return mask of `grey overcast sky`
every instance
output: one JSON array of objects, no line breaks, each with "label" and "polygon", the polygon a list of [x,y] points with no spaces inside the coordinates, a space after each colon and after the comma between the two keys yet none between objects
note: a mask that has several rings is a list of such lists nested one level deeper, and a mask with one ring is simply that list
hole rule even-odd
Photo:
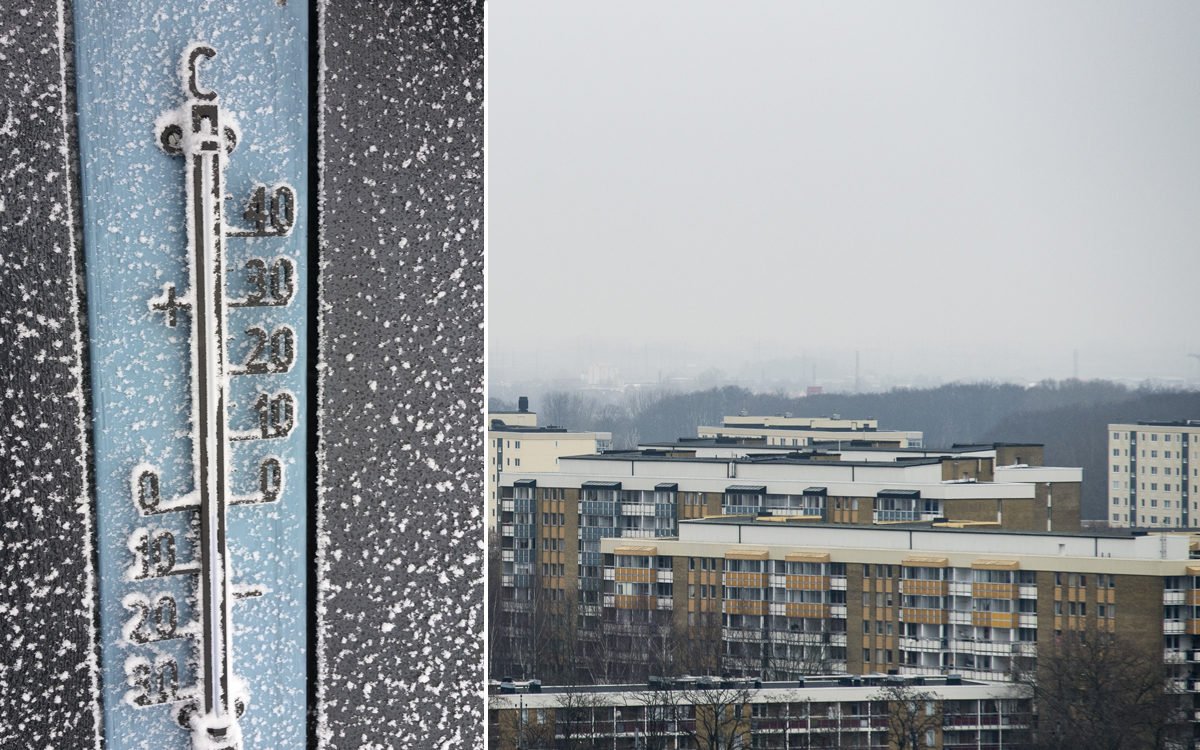
[{"label": "grey overcast sky", "polygon": [[809,3],[624,0],[581,2],[506,0],[488,4],[488,321],[493,373],[536,359],[544,370],[583,371],[588,356],[618,360],[659,350],[703,362],[797,357],[819,351],[842,362],[861,350],[865,366],[952,379],[1070,377],[1076,350],[1082,377],[1196,377],[1200,334],[1200,2]]}]

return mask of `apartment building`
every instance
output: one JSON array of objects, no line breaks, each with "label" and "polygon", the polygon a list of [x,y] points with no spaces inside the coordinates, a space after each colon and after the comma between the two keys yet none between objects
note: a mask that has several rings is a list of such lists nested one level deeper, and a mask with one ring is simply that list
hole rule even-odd
[{"label": "apartment building", "polygon": [[[569,602],[582,633],[600,633],[603,581],[602,540],[615,539],[626,545],[653,544],[679,535],[681,520],[728,516],[761,517],[774,524],[802,520],[815,524],[950,525],[1035,530],[1078,529],[1080,469],[1012,464],[996,467],[997,454],[1011,460],[1004,451],[1029,449],[977,446],[937,455],[875,461],[850,461],[839,455],[801,456],[778,452],[737,458],[700,458],[683,450],[626,451],[560,458],[557,473],[502,472],[500,476],[500,561],[498,633],[516,646],[528,640],[535,614],[543,602]],[[630,643],[623,657],[635,663],[645,643]],[[655,595],[669,596],[665,582],[654,580]]]},{"label": "apartment building", "polygon": [[920,447],[923,442],[923,433],[919,431],[881,430],[876,419],[844,419],[837,415],[829,417],[795,417],[787,414],[772,416],[724,416],[721,426],[698,426],[697,436],[703,438],[761,438],[772,446],[806,447],[815,442],[845,442],[856,441],[882,447]]},{"label": "apartment building", "polygon": [[562,427],[551,426],[539,427],[536,413],[528,410],[528,397],[519,397],[518,411],[496,411],[488,413],[487,520],[489,534],[496,531],[498,519],[497,503],[500,472],[510,470],[544,473],[556,471],[559,458],[563,456],[596,453],[610,449],[612,444],[611,432],[572,431]]},{"label": "apartment building", "polygon": [[1200,526],[1200,454],[1200,419],[1168,422],[1149,421],[1108,424],[1108,436],[1110,525],[1116,527],[1173,527],[1192,528]]},{"label": "apartment building", "polygon": [[720,627],[721,669],[789,678],[817,667],[854,674],[891,670],[914,675],[954,673],[981,680],[1008,680],[1019,657],[1036,658],[1038,645],[1067,630],[1094,630],[1117,633],[1162,650],[1166,662],[1179,665],[1180,687],[1200,692],[1200,565],[1191,556],[1190,535],[1107,532],[1062,534],[950,528],[839,526],[739,518],[712,518],[680,523],[679,537],[636,544],[609,538],[600,543],[604,569],[602,620],[615,626],[642,624],[699,633],[704,626]]},{"label": "apartment building", "polygon": [[[488,687],[488,746],[497,750],[583,746],[600,750],[681,750],[700,747],[727,747],[738,743],[747,750],[792,750],[802,748],[846,747],[888,750],[896,746],[895,733],[916,733],[922,747],[955,750],[1021,748],[1026,740],[1032,702],[1011,684],[982,682],[943,676],[924,678],[871,675],[859,678],[827,676],[783,683],[695,678],[645,684],[575,688],[511,682]],[[921,697],[913,707],[903,700],[912,694]]]}]

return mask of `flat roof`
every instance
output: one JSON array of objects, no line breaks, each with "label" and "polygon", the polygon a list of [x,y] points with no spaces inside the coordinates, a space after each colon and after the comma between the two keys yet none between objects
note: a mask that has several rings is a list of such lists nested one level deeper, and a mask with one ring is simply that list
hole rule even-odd
[{"label": "flat roof", "polygon": [[804,452],[791,452],[783,455],[771,454],[763,454],[729,458],[669,455],[668,452],[654,449],[640,450],[617,449],[605,451],[598,454],[585,454],[562,457],[563,459],[605,461],[628,461],[645,460],[687,463],[706,463],[777,464],[827,467],[831,466],[846,467],[880,467],[889,468],[931,465],[939,465],[942,461],[942,457],[913,457],[902,462],[892,461],[840,461],[834,462],[810,458]]},{"label": "flat roof", "polygon": [[[974,680],[950,675],[891,675],[875,673],[864,675],[843,674],[808,676],[800,680],[778,681],[761,681],[761,687],[756,687],[754,678],[709,676],[687,676],[661,679],[679,686],[673,689],[691,689],[702,680],[709,680],[717,687],[723,682],[755,690],[766,690],[824,688],[849,689],[867,687],[882,687],[901,684],[913,686],[933,687],[970,685],[981,686],[1017,686],[1007,682]],[[644,693],[653,688],[647,683],[569,686],[541,686],[535,694],[608,693]],[[516,680],[511,683],[519,693],[528,695],[529,684],[537,680]],[[499,693],[502,681],[491,679],[488,685],[488,694],[509,695],[513,693]]]},{"label": "flat roof", "polygon": [[[918,521],[881,524],[853,523],[833,523],[801,521],[782,523],[778,520],[772,521],[746,515],[728,515],[724,516],[710,516],[698,519],[680,519],[678,524],[757,526],[776,528],[783,526],[789,528],[813,528],[825,532],[831,529],[857,529],[877,531],[916,531],[962,534],[973,534],[1120,539],[1135,538],[1149,535],[1151,529],[1132,529],[1064,530],[1060,531],[1020,530],[990,527],[963,527],[935,526],[933,521]],[[1186,529],[1154,528],[1153,532],[1182,532]],[[957,519],[947,518],[936,523],[953,523]],[[1193,534],[1200,530],[1189,529]],[[678,537],[670,537],[672,541]]]},{"label": "flat roof", "polygon": [[754,423],[736,423],[716,426],[701,425],[700,428],[711,430],[728,429],[761,429],[791,431],[844,433],[869,433],[882,432],[913,433],[922,432],[918,430],[908,430],[884,428],[867,426],[855,427],[840,427]]},{"label": "flat roof", "polygon": [[[820,452],[820,449],[831,448],[836,452],[839,445],[843,445],[842,449],[866,452],[927,454],[932,453],[940,453],[953,454],[995,449],[1001,447],[1044,447],[1043,443],[1027,443],[1005,442],[970,444],[954,444],[950,447],[883,447],[866,445],[862,446],[844,446],[845,441],[832,441],[815,440],[798,452],[809,453]],[[673,441],[647,441],[639,444],[652,448],[740,447],[753,448],[780,452],[785,451],[797,452],[797,446],[771,445],[764,442],[751,443],[743,441],[753,440],[761,441],[765,438],[752,438],[745,436],[721,436],[719,437],[680,437]]]}]

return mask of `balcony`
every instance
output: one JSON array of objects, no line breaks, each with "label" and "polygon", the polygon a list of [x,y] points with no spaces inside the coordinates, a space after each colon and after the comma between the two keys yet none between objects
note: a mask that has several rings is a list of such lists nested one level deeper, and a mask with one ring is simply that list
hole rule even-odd
[{"label": "balcony", "polygon": [[845,591],[847,587],[847,578],[844,576],[834,576],[830,578],[830,590],[838,590]]},{"label": "balcony", "polygon": [[904,650],[913,651],[940,652],[943,647],[943,643],[941,639],[937,638],[918,638],[904,637],[900,639],[900,648]]},{"label": "balcony", "polygon": [[728,587],[751,588],[755,588],[760,589],[767,588],[767,583],[768,575],[761,573],[726,572],[724,575],[724,585]]},{"label": "balcony", "polygon": [[829,577],[825,576],[805,575],[788,575],[786,578],[786,589],[791,590],[818,591],[827,591],[830,587],[830,582]]},{"label": "balcony", "polygon": [[657,573],[657,582],[662,583],[673,583],[673,571],[668,569],[667,570],[659,569]]},{"label": "balcony", "polygon": [[760,600],[724,600],[723,605],[723,612],[727,614],[762,615],[767,614],[768,608],[768,603]]},{"label": "balcony", "polygon": [[754,629],[730,628],[722,628],[722,639],[726,641],[745,642],[750,642],[757,643],[763,641],[763,631]]},{"label": "balcony", "polygon": [[1163,633],[1167,635],[1184,633],[1187,626],[1184,620],[1167,620],[1163,622]]},{"label": "balcony", "polygon": [[786,604],[786,614],[790,617],[823,619],[828,618],[830,613],[828,605],[820,603],[808,603],[794,602]]},{"label": "balcony", "polygon": [[847,619],[847,608],[845,604],[835,604],[830,606],[830,613],[831,617],[839,619]]},{"label": "balcony", "polygon": [[947,612],[942,609],[930,609],[902,608],[900,612],[900,621],[907,623],[940,624],[946,624],[947,618]]},{"label": "balcony", "polygon": [[1186,596],[1185,592],[1168,590],[1163,592],[1163,605],[1184,605]]},{"label": "balcony", "polygon": [[970,582],[952,581],[949,584],[949,596],[964,596],[969,597],[972,593],[972,585]]},{"label": "balcony", "polygon": [[655,571],[652,569],[634,568],[614,568],[614,579],[616,582],[629,583],[655,583]]},{"label": "balcony", "polygon": [[1182,664],[1187,662],[1187,654],[1184,652],[1170,649],[1166,649],[1164,652],[1163,662],[1167,664]]},{"label": "balcony", "polygon": [[972,624],[978,627],[988,627],[1009,629],[1017,626],[1017,615],[1012,613],[975,611],[977,612],[972,612]]},{"label": "balcony", "polygon": [[1028,584],[1021,584],[1018,588],[1018,597],[1024,599],[1037,599],[1037,589],[1036,585]]},{"label": "balcony", "polygon": [[506,499],[501,501],[501,512],[512,512],[514,509],[514,501],[510,499]]},{"label": "balcony", "polygon": [[1014,584],[998,583],[976,582],[972,584],[972,598],[999,599],[1015,600],[1017,593],[1017,586]]},{"label": "balcony", "polygon": [[904,595],[941,597],[948,595],[948,583],[945,581],[923,580],[915,579],[902,579],[899,583],[899,592]]},{"label": "balcony", "polygon": [[1022,628],[1037,628],[1038,617],[1036,614],[1022,613],[1018,613],[1018,626]]},{"label": "balcony", "polygon": [[506,537],[514,537],[514,526],[511,524],[505,524],[501,526],[501,536]]}]

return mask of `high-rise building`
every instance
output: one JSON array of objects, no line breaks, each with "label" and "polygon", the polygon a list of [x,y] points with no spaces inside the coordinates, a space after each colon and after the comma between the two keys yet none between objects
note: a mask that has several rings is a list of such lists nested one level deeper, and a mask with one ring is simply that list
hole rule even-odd
[{"label": "high-rise building", "polygon": [[1142,422],[1108,424],[1108,467],[1109,525],[1116,527],[1200,527],[1200,491],[1200,420]]}]

